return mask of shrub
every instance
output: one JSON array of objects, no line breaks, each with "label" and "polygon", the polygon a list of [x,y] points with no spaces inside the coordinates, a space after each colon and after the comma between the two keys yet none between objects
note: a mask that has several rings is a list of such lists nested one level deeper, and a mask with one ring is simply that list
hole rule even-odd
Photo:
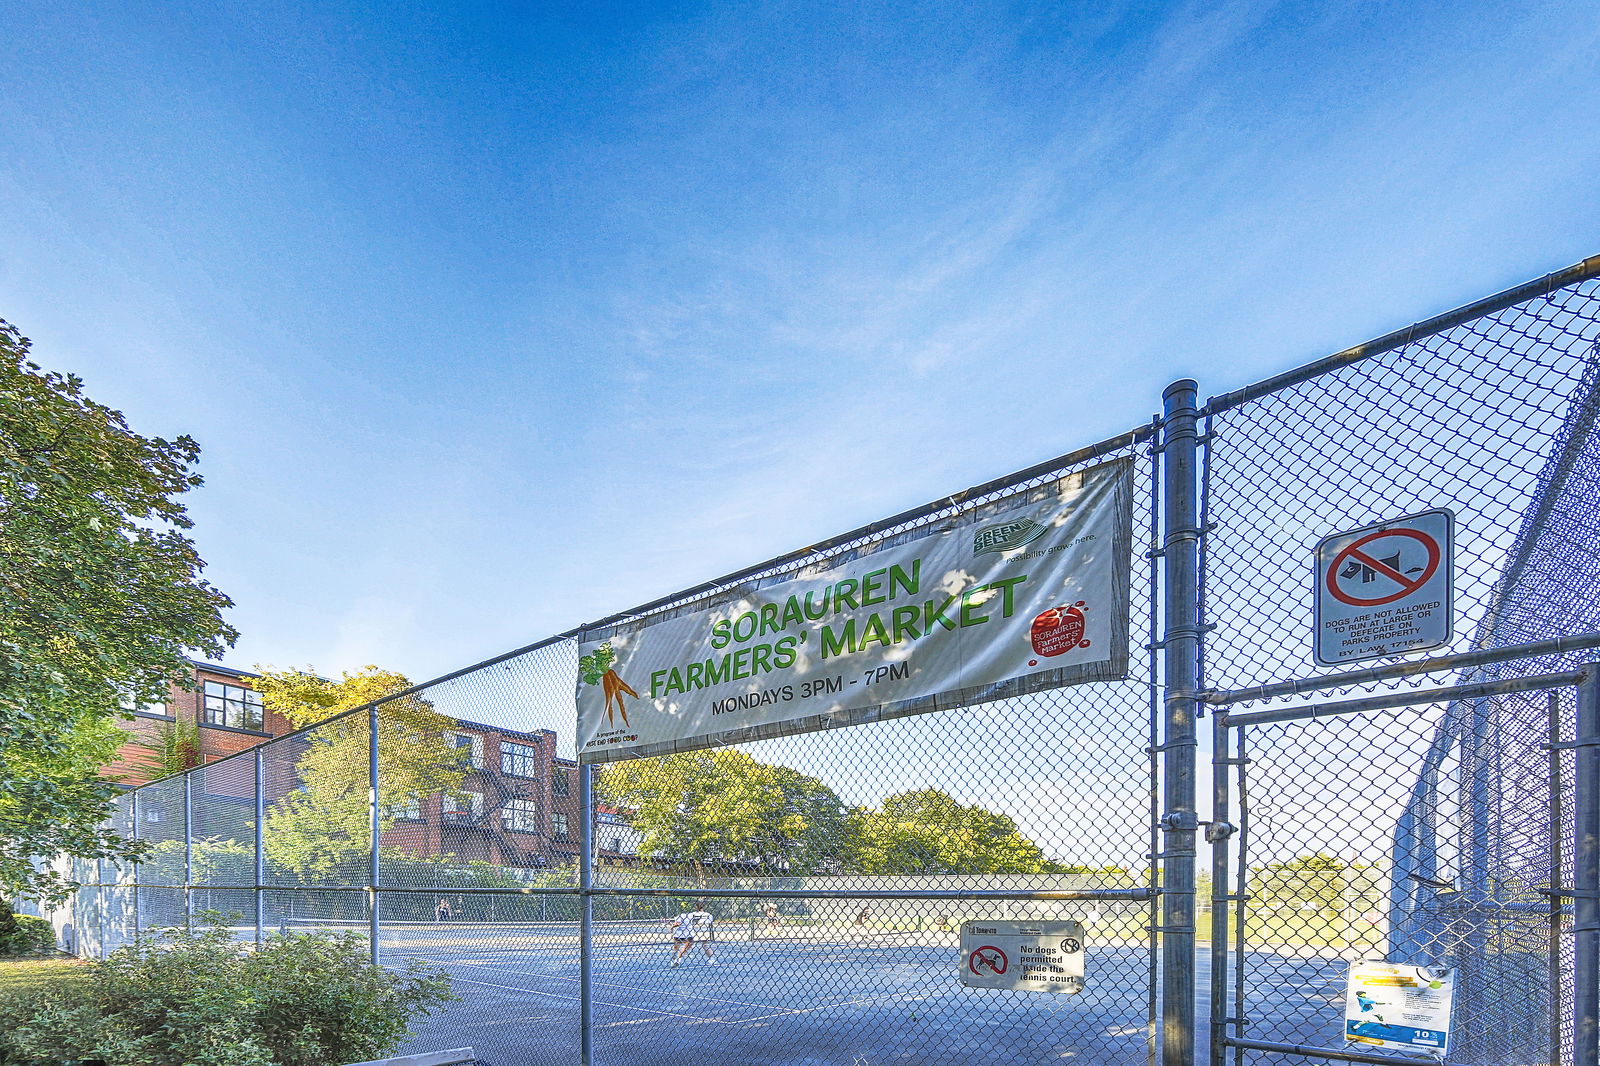
[{"label": "shrub", "polygon": [[13,957],[18,956],[51,954],[55,948],[55,934],[51,923],[45,919],[33,916],[12,914],[8,905],[3,905],[4,909],[0,916],[0,956]]},{"label": "shrub", "polygon": [[209,926],[193,933],[171,930],[164,941],[145,938],[112,954],[81,981],[0,1001],[0,1062],[26,1064],[86,1063],[101,1060],[123,1066],[315,1066],[373,1058],[390,1051],[404,1039],[409,1021],[452,998],[447,976],[417,963],[401,974],[370,963],[364,938],[352,933],[275,934],[253,953],[234,940],[220,916],[209,915]]}]

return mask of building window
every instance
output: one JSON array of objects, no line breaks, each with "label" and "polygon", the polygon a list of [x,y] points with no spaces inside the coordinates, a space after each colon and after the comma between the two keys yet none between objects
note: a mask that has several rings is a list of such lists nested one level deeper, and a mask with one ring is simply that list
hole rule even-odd
[{"label": "building window", "polygon": [[552,838],[558,841],[568,841],[568,822],[567,815],[563,813],[552,813],[551,818]]},{"label": "building window", "polygon": [[529,798],[517,798],[507,802],[502,812],[502,823],[507,830],[528,833],[536,833],[540,830],[537,815],[536,800]]},{"label": "building window", "polygon": [[557,797],[567,797],[569,793],[569,772],[565,769],[559,769],[554,772],[552,779],[553,795]]},{"label": "building window", "polygon": [[535,746],[503,741],[500,746],[501,758],[501,769],[504,774],[533,779],[537,774],[539,749]]},{"label": "building window", "polygon": [[457,824],[473,823],[482,812],[484,798],[481,792],[464,790],[459,794],[446,793],[443,798],[443,811],[447,821]]},{"label": "building window", "polygon": [[421,804],[420,796],[416,793],[410,793],[407,798],[386,808],[386,813],[390,819],[397,820],[422,821]]},{"label": "building window", "polygon": [[140,717],[171,718],[166,702],[139,703],[125,696],[120,702],[121,709]]},{"label": "building window", "polygon": [[446,742],[458,752],[463,767],[469,766],[474,769],[482,769],[484,765],[483,760],[483,738],[476,735],[454,732],[445,734]]},{"label": "building window", "polygon": [[261,731],[263,722],[262,695],[248,688],[211,681],[204,681],[204,720],[206,724]]}]

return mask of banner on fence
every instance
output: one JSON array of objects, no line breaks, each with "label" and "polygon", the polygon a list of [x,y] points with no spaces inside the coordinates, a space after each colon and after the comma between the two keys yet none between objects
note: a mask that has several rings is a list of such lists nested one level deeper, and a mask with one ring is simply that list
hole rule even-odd
[{"label": "banner on fence", "polygon": [[916,529],[881,538],[800,572],[751,583],[673,610],[582,634],[577,698],[580,760],[598,762],[709,747],[992,701],[1032,691],[1127,676],[1133,460],[1119,459],[992,501]]}]

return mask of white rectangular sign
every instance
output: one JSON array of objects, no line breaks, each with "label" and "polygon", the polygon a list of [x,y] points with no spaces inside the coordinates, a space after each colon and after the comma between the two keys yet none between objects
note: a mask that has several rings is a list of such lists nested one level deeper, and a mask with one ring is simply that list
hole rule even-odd
[{"label": "white rectangular sign", "polygon": [[1132,460],[1118,459],[982,505],[943,520],[876,541],[793,574],[758,581],[670,611],[582,634],[577,692],[579,758],[588,763],[683,751],[975,704],[1090,681],[1123,678],[1127,673]]},{"label": "white rectangular sign", "polygon": [[1315,661],[1322,666],[1334,666],[1441,647],[1451,642],[1453,623],[1453,515],[1449,510],[1438,509],[1336,534],[1319,542],[1315,555]]},{"label": "white rectangular sign", "polygon": [[1448,1050],[1456,971],[1442,967],[1365,961],[1352,964],[1349,974],[1345,1018],[1346,1042],[1372,1048],[1429,1052],[1442,1059]]},{"label": "white rectangular sign", "polygon": [[1085,988],[1085,951],[1083,927],[1076,921],[970,921],[961,926],[960,976],[962,983],[972,987],[1077,994]]}]

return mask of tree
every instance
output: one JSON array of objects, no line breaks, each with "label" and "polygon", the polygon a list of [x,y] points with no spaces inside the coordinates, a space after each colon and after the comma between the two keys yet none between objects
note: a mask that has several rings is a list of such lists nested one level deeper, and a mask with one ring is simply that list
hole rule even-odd
[{"label": "tree", "polygon": [[[296,767],[300,787],[274,800],[265,820],[265,848],[270,862],[308,882],[365,883],[371,844],[371,812],[369,804],[369,724],[367,715],[350,715],[310,732]],[[394,811],[415,797],[438,792],[460,794],[460,785],[469,769],[443,735],[455,723],[416,693],[383,701],[378,707],[378,736],[380,833],[394,822]],[[281,714],[301,729],[411,688],[410,680],[397,673],[369,666],[336,682],[309,672],[264,670],[255,685],[265,706]]]},{"label": "tree", "polygon": [[94,775],[125,737],[116,728],[123,702],[164,700],[169,679],[185,676],[185,650],[219,657],[238,635],[220,616],[231,601],[199,576],[204,565],[184,531],[193,525],[178,497],[203,482],[192,470],[200,449],[187,435],[171,440],[136,435],[120,413],[88,399],[77,376],[44,371],[29,358],[30,343],[11,325],[0,320],[0,891],[59,899],[71,884],[34,867],[33,859],[63,853],[89,858],[130,858],[140,846],[102,827],[116,790]]},{"label": "tree", "polygon": [[717,749],[611,764],[598,777],[596,789],[603,801],[631,813],[632,826],[641,833],[640,853],[665,866],[690,866],[702,880],[710,867],[723,866],[764,873],[805,874],[814,872],[836,856],[845,839],[846,809],[836,793],[819,780],[788,767],[763,763],[738,750]]},{"label": "tree", "polygon": [[941,790],[929,788],[898,793],[885,798],[879,810],[863,809],[852,812],[850,831],[850,865],[863,872],[877,874],[974,873],[1054,873],[1062,869],[1046,859],[1041,849],[1021,834],[1012,818],[975,805],[963,805]]}]

